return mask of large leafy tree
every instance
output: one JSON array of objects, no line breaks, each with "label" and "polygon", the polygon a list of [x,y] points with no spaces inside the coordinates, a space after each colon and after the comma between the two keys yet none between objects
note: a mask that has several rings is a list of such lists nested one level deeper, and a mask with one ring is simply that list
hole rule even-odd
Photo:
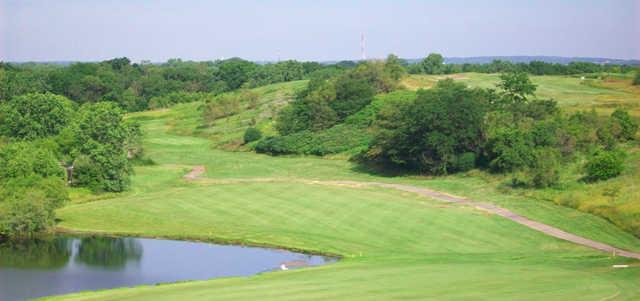
[{"label": "large leafy tree", "polygon": [[236,58],[225,60],[219,63],[218,68],[218,75],[219,79],[227,83],[228,87],[233,90],[241,87],[241,85],[248,81],[251,75],[257,67],[255,63],[247,61],[242,59]]},{"label": "large leafy tree", "polygon": [[76,159],[78,160],[74,176],[76,185],[87,185],[96,190],[107,191],[122,191],[128,186],[131,169],[127,156],[127,144],[131,132],[124,120],[123,111],[114,103],[103,102],[85,105],[80,109],[74,129]]},{"label": "large leafy tree", "polygon": [[438,74],[442,73],[443,67],[444,59],[442,55],[437,53],[430,53],[427,57],[422,60],[420,64],[421,66],[422,71],[427,74]]},{"label": "large leafy tree", "polygon": [[484,92],[467,88],[462,84],[456,83],[452,80],[441,81],[432,89],[419,91],[417,97],[414,101],[402,104],[395,103],[382,109],[376,124],[378,132],[368,152],[368,156],[378,160],[402,166],[407,168],[440,174],[448,173],[456,169],[456,160],[466,153],[478,153],[482,139],[481,132],[482,121],[487,109],[487,103]]},{"label": "large leafy tree", "polygon": [[19,139],[31,140],[44,137],[56,135],[71,122],[73,111],[73,105],[71,101],[64,97],[50,93],[35,93],[15,97],[9,101],[0,105],[0,134]]}]

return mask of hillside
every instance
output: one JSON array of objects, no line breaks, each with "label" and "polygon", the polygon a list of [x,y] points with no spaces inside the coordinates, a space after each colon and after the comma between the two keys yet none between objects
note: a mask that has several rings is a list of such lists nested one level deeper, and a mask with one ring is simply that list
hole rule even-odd
[{"label": "hillside", "polygon": [[[332,159],[309,156],[275,157],[246,152],[229,152],[215,148],[215,141],[177,131],[180,127],[195,129],[198,112],[193,104],[183,104],[169,109],[134,114],[130,117],[141,121],[146,135],[143,144],[147,154],[156,164],[137,167],[130,192],[105,199],[73,204],[59,210],[60,227],[75,231],[239,243],[274,246],[340,255],[344,258],[336,263],[316,268],[268,273],[246,278],[233,278],[82,293],[48,299],[55,300],[212,300],[260,299],[265,300],[308,300],[331,299],[353,300],[407,298],[488,298],[496,300],[533,300],[600,299],[615,295],[622,299],[631,299],[640,293],[638,269],[632,261],[555,239],[494,215],[464,206],[443,203],[430,198],[388,189],[345,184],[322,184],[316,180],[348,180],[399,183],[432,188],[502,206],[528,217],[585,237],[630,250],[640,250],[640,241],[598,217],[519,195],[501,193],[481,177],[472,174],[433,178],[410,176],[388,177],[362,172],[357,165],[342,159]],[[196,165],[205,166],[206,172],[198,181],[186,181],[180,178]],[[632,268],[620,270],[610,269],[611,264],[632,263]],[[263,95],[274,95],[268,88]]]}]

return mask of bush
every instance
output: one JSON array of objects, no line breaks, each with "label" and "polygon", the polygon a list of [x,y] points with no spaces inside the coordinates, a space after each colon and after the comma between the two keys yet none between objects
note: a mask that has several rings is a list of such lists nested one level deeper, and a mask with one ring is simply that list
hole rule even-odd
[{"label": "bush", "polygon": [[239,98],[235,95],[231,94],[223,94],[213,100],[208,102],[204,105],[203,112],[203,120],[208,124],[212,124],[216,120],[225,117],[231,116],[239,113],[241,109],[240,106],[240,102]]},{"label": "bush", "polygon": [[634,78],[633,83],[633,85],[640,85],[640,71],[637,71]]},{"label": "bush", "polygon": [[10,144],[6,146],[0,147],[0,180],[15,178],[30,177],[28,176],[37,175],[43,177],[57,177],[61,179],[64,177],[64,171],[56,159],[53,153],[45,148],[37,146],[31,143],[21,142]]},{"label": "bush", "polygon": [[100,184],[103,180],[100,170],[98,165],[93,162],[89,157],[84,155],[80,155],[75,159],[71,179],[68,179],[71,181],[71,185],[81,187],[85,187],[89,188],[94,191],[100,190]]},{"label": "bush", "polygon": [[273,137],[269,137],[260,141],[255,148],[256,152],[275,155],[288,154],[296,154],[325,155],[357,150],[368,147],[369,143],[372,139],[372,135],[366,128],[362,128],[351,125],[341,124],[325,130],[316,132],[306,131],[298,132],[290,135]]},{"label": "bush", "polygon": [[542,188],[554,186],[560,181],[560,168],[559,155],[552,149],[544,149],[542,150],[537,150],[534,161],[527,172],[530,179],[530,185],[537,188]]},{"label": "bush", "polygon": [[33,175],[25,178],[17,178],[6,180],[0,190],[0,236],[16,237],[29,235],[46,230],[49,226],[53,225],[55,219],[54,210],[60,207],[69,199],[62,179],[56,178],[43,178],[37,175]]},{"label": "bush", "polygon": [[638,123],[633,120],[627,111],[620,109],[616,109],[611,115],[608,126],[611,130],[612,134],[621,141],[629,140],[633,140],[637,131],[639,126]]},{"label": "bush", "polygon": [[591,156],[585,166],[585,168],[587,175],[587,179],[593,181],[606,180],[618,176],[624,169],[624,160],[627,155],[623,152],[618,150],[616,151],[612,151],[600,150]]},{"label": "bush", "polygon": [[253,127],[248,127],[244,134],[244,143],[246,144],[255,141],[259,140],[262,136],[262,134],[260,130]]}]

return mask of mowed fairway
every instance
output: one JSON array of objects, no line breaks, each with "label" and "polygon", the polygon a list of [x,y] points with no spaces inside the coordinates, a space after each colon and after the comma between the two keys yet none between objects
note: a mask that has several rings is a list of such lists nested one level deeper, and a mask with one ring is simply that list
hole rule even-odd
[{"label": "mowed fairway", "polygon": [[[58,300],[387,300],[392,299],[479,300],[637,300],[640,295],[640,267],[637,262],[592,250],[550,237],[499,217],[466,207],[447,204],[414,194],[379,188],[337,185],[324,185],[282,181],[288,179],[353,179],[419,183],[415,178],[383,178],[357,172],[348,161],[300,157],[271,157],[247,153],[235,153],[212,150],[208,139],[168,134],[166,112],[145,112],[146,152],[158,165],[137,168],[132,191],[116,197],[83,203],[75,202],[58,211],[61,228],[78,231],[231,242],[275,246],[339,255],[343,257],[339,262],[325,266],[293,271],[272,272],[245,278],[232,278],[81,293],[51,299]],[[546,223],[624,248],[640,250],[639,241],[598,218],[572,210],[550,205],[538,206],[529,201],[502,198],[496,202],[536,217],[548,215]],[[445,178],[424,184],[469,193],[473,183],[457,182]],[[181,177],[196,165],[206,165],[208,180],[188,182]],[[631,264],[627,269],[612,269],[612,264]],[[483,191],[477,190],[478,197],[484,201],[492,195],[482,196]],[[224,181],[230,179],[243,179],[248,182]]]}]

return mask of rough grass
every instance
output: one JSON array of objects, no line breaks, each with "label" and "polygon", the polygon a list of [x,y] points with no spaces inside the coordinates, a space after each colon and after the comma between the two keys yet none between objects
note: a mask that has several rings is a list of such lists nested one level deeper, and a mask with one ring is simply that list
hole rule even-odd
[{"label": "rough grass", "polygon": [[[627,108],[633,116],[640,118],[640,86],[632,86],[632,79],[631,74],[621,76],[605,75],[603,80],[599,78],[582,80],[580,76],[530,76],[533,83],[538,85],[537,94],[539,98],[550,98],[558,101],[559,105],[569,110],[589,110],[594,107],[599,113],[608,115],[617,107]],[[499,74],[465,73],[448,75],[410,75],[403,80],[404,86],[411,90],[422,88],[428,88],[434,85],[438,80],[450,77],[457,81],[463,82],[472,87],[489,88],[494,88],[499,80]]]},{"label": "rough grass", "polygon": [[[342,255],[344,259],[337,263],[315,268],[262,274],[245,278],[234,278],[82,293],[51,299],[60,300],[332,300],[410,299],[569,300],[637,299],[640,294],[640,266],[633,262],[552,238],[507,220],[465,207],[441,203],[427,198],[387,189],[305,184],[285,179],[343,179],[397,182],[426,186],[502,205],[528,217],[545,222],[571,232],[627,249],[640,250],[640,241],[600,218],[548,202],[542,202],[515,194],[505,194],[498,191],[499,179],[470,174],[429,179],[418,177],[385,177],[368,172],[345,160],[313,157],[273,157],[244,152],[226,152],[212,148],[212,142],[206,138],[174,134],[181,125],[175,122],[182,112],[178,109],[143,113],[132,116],[144,122],[146,153],[157,165],[137,167],[131,191],[110,198],[71,204],[57,212],[63,228],[82,231],[262,244]],[[201,182],[186,182],[180,177],[195,165],[205,165],[209,179]],[[611,264],[632,263],[629,269],[612,269]],[[232,182],[230,178],[249,181],[245,183]]]}]

